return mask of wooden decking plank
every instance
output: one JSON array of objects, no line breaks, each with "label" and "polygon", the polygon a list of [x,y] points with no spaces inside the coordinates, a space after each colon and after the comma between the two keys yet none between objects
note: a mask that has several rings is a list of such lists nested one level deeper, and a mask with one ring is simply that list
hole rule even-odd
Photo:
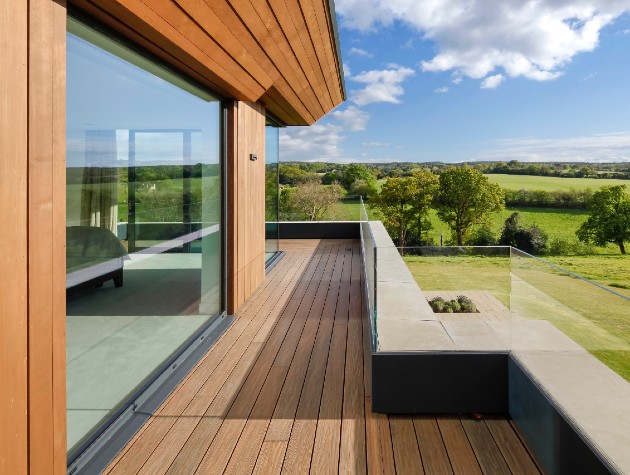
[{"label": "wooden decking plank", "polygon": [[[252,343],[247,348],[236,364],[229,360],[228,364],[235,365],[227,371],[217,371],[221,378],[212,378],[207,381],[213,382],[201,390],[191,404],[181,416],[176,418],[175,422],[168,433],[155,449],[142,468],[142,473],[166,473],[173,462],[179,457],[186,457],[186,460],[195,460],[186,454],[185,446],[199,445],[198,440],[190,437],[194,432],[197,436],[200,431],[197,427],[204,416],[204,410],[217,398],[224,397],[228,399],[233,398],[234,387],[240,385],[259,353],[261,345]],[[203,438],[204,441],[211,435],[211,431],[206,428]],[[212,426],[218,430],[218,426],[214,421],[219,420],[215,417]],[[178,434],[174,441],[171,436],[174,431]],[[169,419],[169,417],[162,416],[162,419]],[[190,406],[195,406],[194,410]]]},{"label": "wooden decking plank", "polygon": [[511,473],[487,426],[483,420],[475,420],[470,418],[462,417],[462,425],[466,433],[480,465],[484,473],[490,473],[499,475]]},{"label": "wooden decking plank", "polygon": [[458,416],[446,416],[438,416],[437,420],[452,468],[455,475],[473,475],[477,474],[481,475],[482,471]]},{"label": "wooden decking plank", "polygon": [[[302,279],[300,292],[295,294],[303,296],[291,301],[273,331],[262,352],[236,397],[226,416],[226,422],[220,429],[196,471],[200,474],[222,472],[228,463],[248,418],[255,404],[274,361],[285,339],[301,334],[300,324],[293,325],[300,310],[305,307],[309,310],[322,276],[330,257],[329,253],[319,252],[317,266],[307,278]],[[300,328],[299,334],[295,328]]]},{"label": "wooden decking plank", "polygon": [[418,446],[422,457],[424,469],[427,474],[441,474],[448,475],[453,473],[443,440],[435,416],[414,416],[413,420]]},{"label": "wooden decking plank", "polygon": [[312,306],[306,325],[312,327],[307,331],[306,327],[298,346],[300,350],[292,362],[287,377],[288,384],[283,387],[265,438],[268,441],[288,441],[302,391],[304,386],[309,365],[313,356],[317,357],[318,342],[322,341],[322,332],[326,333],[325,324],[321,324],[326,317],[331,307],[330,302],[334,302],[337,298],[339,285],[335,281],[335,276],[340,275],[343,265],[343,259],[339,259],[338,253],[334,259],[335,265],[334,270],[329,274],[333,277],[327,281],[326,295],[323,300]]},{"label": "wooden decking plank", "polygon": [[355,245],[353,249],[351,282],[350,289],[350,304],[348,320],[348,328],[343,400],[340,453],[339,473],[366,473],[365,423],[365,409],[363,383],[363,349],[362,318],[361,257],[359,245]]},{"label": "wooden decking plank", "polygon": [[[301,336],[296,333],[292,339],[290,329],[275,359],[271,371],[282,369],[282,379],[277,381],[267,378],[241,436],[235,448],[225,473],[250,473],[253,469],[269,424],[280,397],[281,391],[299,395],[315,338],[321,316],[321,310],[326,300],[329,290],[329,283],[327,279],[320,278],[318,288],[304,319],[298,314],[294,322],[303,321],[302,325],[294,325],[297,329],[302,328]],[[328,261],[322,275],[331,275],[338,264],[336,252],[331,252]]]},{"label": "wooden decking plank", "polygon": [[276,404],[279,390],[274,392],[274,384],[281,388],[287,375],[287,368],[277,366],[273,366],[257,400],[252,413],[245,423],[243,430],[231,453],[231,456],[223,473],[228,474],[236,474],[251,473],[254,468],[265,437],[271,415]]},{"label": "wooden decking plank", "polygon": [[[250,396],[249,400],[253,406],[256,395],[249,391],[241,391],[248,380],[250,385],[257,377],[261,386],[267,373],[253,370],[251,363],[244,373],[235,378],[228,379],[222,391],[211,401],[205,401],[209,404],[202,418],[223,418],[239,394]],[[212,438],[208,438],[206,434],[199,433],[204,430],[204,426],[200,423],[183,446],[182,451],[175,459],[168,473],[191,473],[200,463],[208,448],[211,444],[220,427],[217,426]],[[291,293],[291,301],[277,310],[280,314],[278,320],[286,317],[287,309],[292,308],[291,302],[295,302],[294,298],[296,294],[300,295],[304,279],[309,280],[315,272],[315,268],[319,263],[319,255],[316,259],[309,259],[307,267],[300,277],[300,283]],[[198,445],[200,441],[209,442],[202,451],[195,448],[189,448],[190,445]],[[235,425],[232,421],[225,430],[230,431],[234,430]],[[258,356],[257,364],[263,356],[264,349]],[[265,349],[269,348],[264,344]],[[238,416],[245,419],[245,416]]]},{"label": "wooden decking plank", "polygon": [[263,444],[254,468],[253,474],[273,475],[280,474],[288,442],[286,441],[273,441],[265,440]]},{"label": "wooden decking plank", "polygon": [[346,244],[346,252],[344,258],[344,264],[331,341],[318,418],[310,470],[314,474],[337,473],[339,468],[340,435],[345,367],[345,362],[350,294],[350,287],[352,271],[352,244]]},{"label": "wooden decking plank", "polygon": [[365,411],[366,417],[365,421],[366,439],[366,453],[367,473],[372,474],[384,474],[383,467],[381,458],[380,443],[378,427],[376,419],[371,412],[371,397],[364,397],[365,401]]},{"label": "wooden decking plank", "polygon": [[[189,406],[193,405],[192,414],[199,410],[195,405],[208,403],[208,396],[204,388],[208,386],[215,390],[221,387],[222,381],[218,381],[211,375],[227,376],[236,362],[246,354],[246,349],[252,338],[248,334],[254,332],[260,323],[253,324],[245,321],[237,321],[196,367],[192,374],[187,377],[165,402],[149,423],[145,425],[145,431],[127,445],[127,452],[110,466],[114,473],[133,473],[146,463],[152,453],[175,423],[177,419]],[[285,274],[276,274],[280,279],[276,281],[276,293],[279,289],[287,300],[291,294],[284,292],[291,287],[291,280],[302,268],[305,263],[305,255],[297,260],[287,260],[288,265],[297,264]],[[271,293],[261,293],[258,300],[264,300],[263,306],[253,306],[252,311],[264,311],[266,304],[278,304],[278,299],[271,299]],[[205,397],[196,397],[200,393]],[[215,373],[218,367],[220,372]]]},{"label": "wooden decking plank", "polygon": [[539,474],[541,473],[525,447],[523,445],[519,437],[515,432],[510,422],[503,418],[491,417],[486,419],[486,424],[505,460],[512,473],[527,475]]},{"label": "wooden decking plank", "polygon": [[[237,321],[219,340],[197,365],[189,375],[161,406],[153,417],[109,466],[108,472],[125,474],[135,472],[144,465],[155,449],[175,423],[177,418],[191,402],[203,402],[204,398],[196,397],[197,393],[206,385],[210,377],[230,352],[239,358],[243,356],[246,347],[239,347],[238,343],[246,332],[255,330],[256,326],[244,321]],[[296,259],[288,259],[285,264],[290,266],[287,273],[276,273],[273,281],[278,287],[266,287],[265,292],[261,292],[258,299],[263,305],[253,307],[254,312],[263,309],[268,302],[277,303],[279,300],[270,300],[271,292],[280,289],[283,293],[293,285],[291,281],[306,262],[305,256],[301,256]],[[289,299],[290,292],[284,296]]]},{"label": "wooden decking plank", "polygon": [[320,324],[309,362],[304,384],[300,396],[294,422],[287,419],[272,422],[269,433],[270,438],[289,441],[283,465],[283,473],[306,473],[310,469],[311,457],[316,429],[328,357],[330,351],[331,337],[341,285],[342,276],[348,272],[345,256],[345,244],[342,253],[336,260],[342,264],[336,266],[331,278],[331,283],[326,301],[323,307]]},{"label": "wooden decking plank", "polygon": [[[331,241],[292,241],[289,249],[262,286],[237,314],[237,320],[204,357],[108,469],[120,473],[228,473],[411,473],[467,474],[484,473],[540,473],[535,462],[508,420],[494,417],[479,421],[453,416],[389,416],[371,413],[371,343],[368,335],[370,322],[365,314],[360,249],[356,241],[335,240]],[[485,314],[451,316],[459,320],[501,318],[492,297],[481,291],[469,291]]]},{"label": "wooden decking plank", "polygon": [[394,454],[396,473],[399,474],[421,475],[425,473],[423,467],[421,456],[419,450],[412,418],[408,416],[389,416],[390,429]]}]

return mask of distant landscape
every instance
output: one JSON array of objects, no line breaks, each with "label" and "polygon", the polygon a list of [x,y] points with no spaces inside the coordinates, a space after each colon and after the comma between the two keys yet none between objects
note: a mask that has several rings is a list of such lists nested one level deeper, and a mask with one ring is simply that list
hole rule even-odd
[{"label": "distant landscape", "polygon": [[[630,263],[628,255],[622,255],[616,244],[597,245],[579,240],[575,233],[589,217],[589,205],[593,195],[604,187],[630,185],[630,164],[538,163],[512,162],[482,162],[465,165],[483,173],[490,183],[497,184],[503,191],[505,200],[503,209],[488,214],[483,225],[475,225],[465,244],[475,244],[475,233],[482,228],[489,240],[488,244],[497,242],[508,217],[517,211],[522,226],[537,227],[546,237],[546,245],[535,253],[547,260],[620,293],[630,296]],[[360,215],[358,199],[341,198],[345,196],[362,195],[372,219],[384,220],[383,211],[375,204],[384,185],[389,179],[410,177],[420,169],[438,176],[446,169],[464,164],[424,163],[410,163],[351,165],[294,162],[280,164],[280,204],[281,220],[310,219],[291,209],[291,195],[307,183],[315,183],[323,190],[328,189],[331,202],[315,219],[322,220],[358,220]],[[426,214],[427,220],[415,237],[408,235],[405,245],[453,245],[452,230],[447,223],[441,220],[435,207],[429,207]],[[397,243],[397,235],[389,226],[392,239]],[[338,187],[335,193],[330,193],[332,187]]]}]

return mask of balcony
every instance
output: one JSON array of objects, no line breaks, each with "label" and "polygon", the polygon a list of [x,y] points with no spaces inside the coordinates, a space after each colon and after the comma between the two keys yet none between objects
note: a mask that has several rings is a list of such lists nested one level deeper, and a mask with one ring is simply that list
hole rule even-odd
[{"label": "balcony", "polygon": [[[591,315],[594,311],[622,325],[630,318],[628,300],[512,248],[395,248],[380,222],[369,221],[364,208],[359,222],[280,223],[280,248],[284,254],[268,274],[265,282],[238,312],[231,326],[155,413],[146,415],[148,421],[107,468],[106,473],[337,473],[532,473],[573,474],[626,473],[630,466],[626,448],[630,445],[630,391],[623,368],[630,344]],[[439,296],[447,300],[465,294],[477,305],[475,314],[434,313],[426,300]]]},{"label": "balcony", "polygon": [[[381,223],[368,220],[365,214],[361,224],[362,244],[365,256],[372,335],[373,409],[379,412],[495,412],[509,414],[528,442],[544,470],[550,473],[628,473],[630,469],[630,434],[629,335],[630,299],[535,257],[509,247],[452,247],[396,248]],[[438,296],[447,302],[461,295],[468,297],[476,304],[472,313],[460,313],[459,309],[446,313],[435,313],[427,301]],[[420,373],[429,381],[428,385],[415,381]]]},{"label": "balcony", "polygon": [[439,415],[386,415],[372,412],[372,332],[366,306],[362,248],[359,239],[298,239],[279,242],[284,255],[267,276],[265,283],[236,315],[235,321],[110,465],[105,473],[312,473],[437,473],[441,474],[510,473],[519,474],[542,473],[511,419],[499,414]]}]

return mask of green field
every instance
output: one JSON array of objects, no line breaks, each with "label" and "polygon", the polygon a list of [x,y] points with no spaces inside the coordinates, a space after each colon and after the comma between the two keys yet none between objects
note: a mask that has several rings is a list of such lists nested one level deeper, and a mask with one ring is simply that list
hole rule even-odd
[{"label": "green field", "polygon": [[[582,210],[543,208],[508,208],[500,212],[494,213],[489,220],[489,224],[496,237],[500,236],[505,220],[512,212],[519,212],[526,225],[536,225],[548,234],[549,239],[562,239],[570,242],[573,247],[581,249],[581,253],[596,254],[606,254],[619,255],[619,248],[611,244],[605,247],[585,246],[578,242],[575,232],[588,217],[588,211]],[[430,210],[430,217],[433,228],[429,232],[429,236],[436,245],[440,245],[440,235],[442,235],[443,244],[450,242],[451,232],[447,224],[439,219],[435,210]],[[378,211],[370,209],[370,219],[379,219]]]},{"label": "green field", "polygon": [[[488,174],[486,175],[490,181],[498,184],[503,188],[513,190],[527,189],[528,190],[559,191],[568,191],[572,189],[579,191],[589,189],[596,191],[604,186],[621,185],[627,185],[630,189],[630,180],[614,179],[574,178],[547,177],[541,176],[519,175],[499,174]],[[386,179],[379,179],[376,184],[377,190],[380,192],[382,186]]]},{"label": "green field", "polygon": [[502,188],[514,190],[526,189],[531,190],[556,191],[556,190],[565,191],[572,189],[579,191],[589,189],[595,191],[604,186],[621,185],[626,185],[630,188],[630,180],[612,179],[578,178],[568,178],[537,176],[521,175],[495,174],[489,174],[485,176],[492,182],[499,184]]}]

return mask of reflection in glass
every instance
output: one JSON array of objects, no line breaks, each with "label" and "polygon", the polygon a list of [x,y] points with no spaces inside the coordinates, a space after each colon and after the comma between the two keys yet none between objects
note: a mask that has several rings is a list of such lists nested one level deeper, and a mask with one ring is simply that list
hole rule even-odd
[{"label": "reflection in glass", "polygon": [[215,98],[71,18],[68,23],[67,48],[67,369],[68,449],[75,454],[127,400],[160,372],[163,366],[206,322],[222,312],[221,279],[222,246],[221,239],[221,174],[219,138],[220,104]]},{"label": "reflection in glass", "polygon": [[266,130],[266,150],[265,154],[266,184],[265,190],[266,206],[266,262],[274,257],[279,250],[279,226],[278,221],[279,201],[279,183],[278,179],[279,167],[279,128],[268,123]]}]

